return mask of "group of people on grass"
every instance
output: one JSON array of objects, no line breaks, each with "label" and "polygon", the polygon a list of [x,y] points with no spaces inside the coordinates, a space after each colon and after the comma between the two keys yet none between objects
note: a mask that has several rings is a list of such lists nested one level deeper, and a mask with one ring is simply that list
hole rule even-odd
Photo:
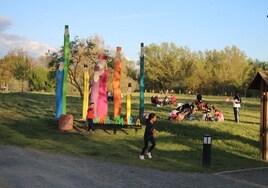
[{"label": "group of people on grass", "polygon": [[[152,159],[152,150],[155,148],[156,144],[155,138],[156,136],[156,130],[153,125],[157,118],[155,113],[151,113],[146,117],[146,121],[145,125],[146,125],[144,133],[144,145],[138,159],[145,160],[145,155],[150,159]],[[197,106],[197,110],[202,110],[203,112],[202,120],[209,121],[214,121],[213,118],[218,121],[224,121],[224,117],[222,112],[214,107],[213,105],[205,104],[203,105],[202,97],[200,93],[198,93],[197,96],[195,103]],[[194,113],[195,109],[194,103],[193,102],[189,102],[187,103],[178,105],[178,107],[170,113],[168,118],[180,121],[190,116]],[[233,108],[235,120],[235,122],[239,123],[239,112],[241,101],[241,99],[238,92],[237,92],[232,100],[233,104]],[[94,131],[93,122],[94,117],[95,119],[94,112],[94,106],[95,104],[91,102],[87,112],[88,131]],[[214,110],[214,116],[212,116],[211,111]],[[151,142],[151,145],[148,150],[149,142]]]},{"label": "group of people on grass", "polygon": [[[191,116],[195,111],[195,109],[199,111],[202,111],[202,115],[201,120],[206,121],[214,121],[223,122],[224,120],[224,116],[221,110],[217,109],[216,109],[214,105],[208,103],[204,103],[202,100],[202,95],[198,92],[196,97],[195,104],[195,106],[193,102],[188,102],[183,104],[179,103],[177,108],[171,111],[167,118],[170,120],[175,120],[179,121],[183,120],[187,118],[191,120]],[[241,99],[238,92],[235,92],[235,96],[234,97],[231,101],[233,102],[233,107],[235,122],[239,123],[239,111],[241,103]],[[196,109],[195,107],[196,104]]]},{"label": "group of people on grass", "polygon": [[154,95],[156,96],[152,96],[151,99],[151,103],[156,106],[158,107],[166,105],[175,105],[176,103],[176,97],[174,95],[166,96],[163,98],[159,95]]}]

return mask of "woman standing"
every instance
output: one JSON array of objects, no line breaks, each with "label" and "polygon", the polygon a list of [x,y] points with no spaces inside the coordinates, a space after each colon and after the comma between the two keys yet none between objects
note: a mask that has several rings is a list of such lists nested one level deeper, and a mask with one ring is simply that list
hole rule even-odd
[{"label": "woman standing", "polygon": [[156,120],[156,114],[154,113],[150,113],[146,122],[146,126],[144,136],[144,146],[140,155],[139,156],[140,159],[143,160],[145,159],[144,156],[146,149],[147,151],[149,140],[152,144],[151,147],[149,149],[146,154],[150,160],[152,157],[151,152],[154,148],[156,145],[155,138],[156,134],[156,130],[154,129],[153,124]]},{"label": "woman standing", "polygon": [[235,93],[235,95],[233,99],[233,107],[235,122],[238,123],[240,122],[240,117],[239,117],[240,115],[239,110],[241,106],[241,96],[240,98],[239,94],[237,90]]}]

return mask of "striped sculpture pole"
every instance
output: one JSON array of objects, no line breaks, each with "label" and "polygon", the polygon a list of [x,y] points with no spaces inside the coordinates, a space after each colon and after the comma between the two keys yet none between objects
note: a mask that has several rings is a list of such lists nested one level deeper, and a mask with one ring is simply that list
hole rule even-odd
[{"label": "striped sculpture pole", "polygon": [[69,30],[68,25],[65,25],[64,40],[64,54],[63,52],[64,58],[64,73],[63,88],[62,105],[63,105],[62,112],[62,114],[66,114],[66,100],[67,86],[68,78],[69,62],[69,57],[70,45],[69,38],[70,38],[69,34]]},{"label": "striped sculpture pole", "polygon": [[128,89],[126,97],[126,112],[127,124],[131,124],[132,123],[130,119],[131,117],[130,118],[131,114],[131,83],[128,83]]},{"label": "striped sculpture pole", "polygon": [[[101,55],[99,55],[95,64],[94,69],[92,81],[91,92],[90,98],[90,102],[92,102],[96,105],[94,105],[94,110],[96,114],[96,117],[99,117],[99,115],[104,113],[107,111],[105,110],[106,108],[108,113],[108,102],[107,103],[103,100],[106,100],[107,101],[106,95],[108,95],[103,93],[107,91],[108,72],[107,67],[107,60],[105,56]],[[100,100],[101,102],[101,104],[97,104],[99,103]],[[104,105],[105,106],[100,106],[100,105]],[[100,110],[97,109],[100,107]],[[100,112],[100,114],[97,113]],[[101,94],[102,96],[99,95]]]},{"label": "striped sculpture pole", "polygon": [[83,104],[82,115],[82,119],[86,119],[87,111],[88,107],[89,93],[89,80],[88,65],[84,64],[84,83],[83,98]]},{"label": "striped sculpture pole", "polygon": [[140,62],[140,81],[139,79],[140,85],[140,98],[139,113],[139,118],[141,119],[143,115],[144,111],[144,45],[145,44],[141,43],[141,47]]},{"label": "striped sculpture pole", "polygon": [[98,94],[97,107],[98,105],[97,112],[97,117],[100,117],[102,120],[107,116],[108,112],[108,104],[107,95],[108,77],[107,60],[106,56],[99,56],[99,64],[100,70],[99,83]]},{"label": "striped sculpture pole", "polygon": [[94,111],[96,114],[97,110],[97,105],[98,97],[99,93],[98,95],[99,85],[99,76],[100,68],[97,62],[96,62],[94,66],[93,78],[92,79],[91,89],[90,102],[94,103],[95,104],[94,107]]},{"label": "striped sculpture pole", "polygon": [[63,105],[62,104],[63,85],[64,69],[63,71],[64,65],[63,58],[60,58],[60,62],[58,70],[56,72],[56,119],[60,119],[59,118],[62,113],[62,109]]},{"label": "striped sculpture pole", "polygon": [[120,79],[121,75],[121,47],[117,47],[116,50],[116,56],[114,62],[114,75],[112,83],[114,95],[114,118],[115,118],[121,115],[121,107],[122,103],[121,98]]}]

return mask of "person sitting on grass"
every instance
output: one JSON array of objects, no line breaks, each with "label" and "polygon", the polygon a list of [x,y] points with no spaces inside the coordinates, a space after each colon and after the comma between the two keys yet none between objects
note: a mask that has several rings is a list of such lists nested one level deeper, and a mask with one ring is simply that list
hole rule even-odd
[{"label": "person sitting on grass", "polygon": [[168,117],[168,120],[174,120],[181,121],[187,117],[194,113],[194,105],[190,102],[188,103],[186,103],[178,107],[177,108],[177,109],[171,111],[171,112]]},{"label": "person sitting on grass", "polygon": [[223,122],[224,121],[224,117],[222,112],[220,110],[216,109],[215,110],[215,115],[214,113],[215,120],[219,122]]},{"label": "person sitting on grass", "polygon": [[211,114],[211,109],[210,108],[206,109],[203,113],[202,118],[203,121],[214,121],[214,119]]},{"label": "person sitting on grass", "polygon": [[182,105],[178,106],[176,110],[180,112],[185,111],[190,111],[190,113],[191,115],[194,111],[194,106],[193,102],[187,102],[189,103],[185,103]]},{"label": "person sitting on grass", "polygon": [[159,96],[161,95],[154,95],[156,96],[152,96],[151,99],[152,104],[156,105],[158,107],[163,105],[163,99]]},{"label": "person sitting on grass", "polygon": [[180,121],[184,120],[186,116],[187,117],[191,112],[188,110],[184,111],[178,113],[176,118],[175,119],[175,120]]},{"label": "person sitting on grass", "polygon": [[171,95],[171,104],[174,105],[176,104],[176,97],[173,95]]},{"label": "person sitting on grass", "polygon": [[168,120],[175,120],[178,115],[179,111],[177,110],[172,110],[169,115],[168,118]]}]

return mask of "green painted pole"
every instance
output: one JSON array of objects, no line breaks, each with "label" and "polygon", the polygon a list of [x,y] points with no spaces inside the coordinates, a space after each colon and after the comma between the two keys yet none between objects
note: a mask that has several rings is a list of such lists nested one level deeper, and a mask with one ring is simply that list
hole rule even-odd
[{"label": "green painted pole", "polygon": [[139,79],[140,83],[140,98],[139,115],[139,119],[142,119],[144,112],[144,45],[145,44],[141,43],[141,47],[140,62],[140,81]]},{"label": "green painted pole", "polygon": [[64,38],[64,55],[63,53],[64,59],[64,72],[63,89],[63,104],[62,102],[63,107],[62,114],[66,114],[66,100],[67,86],[68,78],[69,62],[69,53],[70,49],[69,40],[70,38],[69,33],[69,29],[68,25],[65,25]]}]

